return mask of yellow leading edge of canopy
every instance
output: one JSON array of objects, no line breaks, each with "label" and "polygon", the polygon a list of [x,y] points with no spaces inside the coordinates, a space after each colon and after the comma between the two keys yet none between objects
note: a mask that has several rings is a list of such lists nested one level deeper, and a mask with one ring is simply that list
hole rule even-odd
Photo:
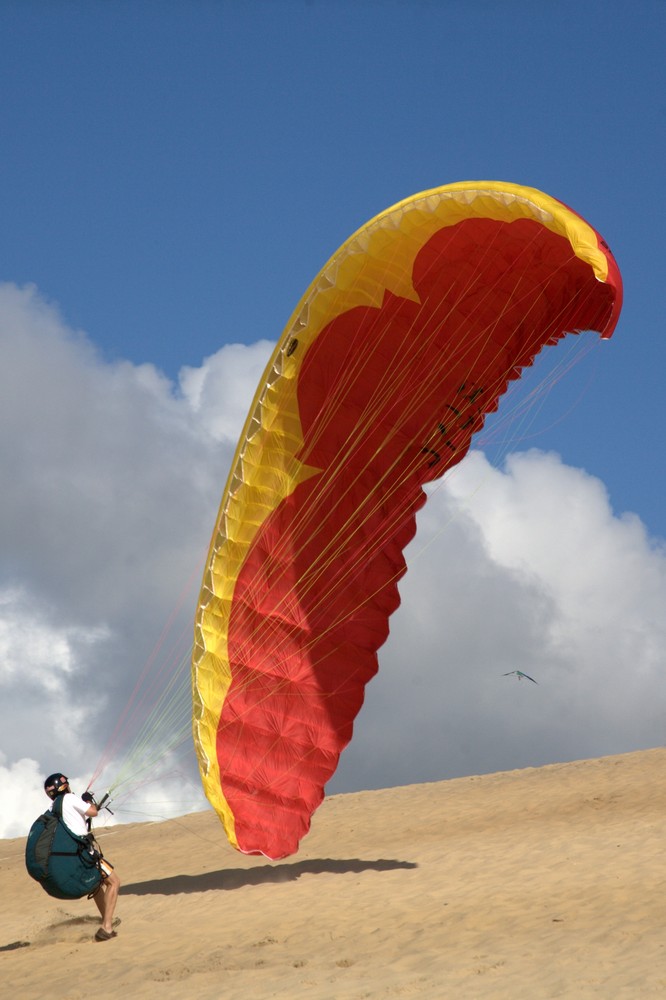
[{"label": "yellow leading edge of canopy", "polygon": [[[318,472],[294,459],[303,444],[297,401],[297,384],[302,358],[321,330],[336,316],[356,306],[381,306],[385,291],[418,301],[411,279],[415,257],[426,241],[440,229],[477,216],[508,222],[525,218],[533,219],[569,241],[576,256],[589,264],[598,280],[604,282],[608,275],[608,261],[598,246],[596,231],[566,206],[536,189],[504,182],[469,182],[447,185],[417,194],[382,212],[355,232],[324,266],[301,299],[281,337],[260,382],[234,456],[211,542],[197,611],[192,662],[193,732],[205,793],[222,820],[230,842],[238,848],[233,815],[222,791],[216,748],[218,721],[232,679],[227,646],[228,625],[235,583],[250,546],[265,519],[299,483]],[[290,356],[289,347],[296,338],[299,348]]]}]

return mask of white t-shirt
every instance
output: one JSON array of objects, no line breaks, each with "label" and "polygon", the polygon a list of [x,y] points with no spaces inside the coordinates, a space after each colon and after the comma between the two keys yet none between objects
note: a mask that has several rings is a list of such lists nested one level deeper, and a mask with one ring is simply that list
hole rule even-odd
[{"label": "white t-shirt", "polygon": [[78,796],[72,793],[67,793],[63,796],[61,813],[62,815],[62,820],[71,832],[78,836],[85,836],[89,833],[85,814],[91,805]]}]

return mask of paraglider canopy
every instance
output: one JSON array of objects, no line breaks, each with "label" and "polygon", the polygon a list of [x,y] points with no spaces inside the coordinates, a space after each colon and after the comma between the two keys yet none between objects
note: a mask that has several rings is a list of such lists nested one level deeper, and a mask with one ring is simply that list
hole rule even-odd
[{"label": "paraglider canopy", "polygon": [[507,387],[543,348],[571,332],[592,329],[609,338],[618,320],[622,295],[620,274],[608,246],[581,217],[561,203],[534,189],[502,182],[462,182],[420,193],[386,210],[355,233],[320,271],[296,308],[261,379],[232,464],[212,538],[196,617],[193,662],[194,735],[205,792],[223,821],[230,842],[241,851],[279,858],[294,852],[350,738],[367,682],[377,671],[377,651],[387,637],[389,617],[399,604],[397,583],[405,571],[403,550],[415,533],[415,514],[425,501],[423,486],[459,462]]}]

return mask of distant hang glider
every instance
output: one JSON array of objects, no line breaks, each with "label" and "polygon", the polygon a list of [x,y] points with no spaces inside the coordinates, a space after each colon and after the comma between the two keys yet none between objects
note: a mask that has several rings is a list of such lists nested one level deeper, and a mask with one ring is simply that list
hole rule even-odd
[{"label": "distant hang glider", "polygon": [[515,670],[503,674],[503,676],[507,676],[516,675],[519,680],[526,679],[531,681],[536,684],[538,683],[530,676],[523,672],[519,670]]}]

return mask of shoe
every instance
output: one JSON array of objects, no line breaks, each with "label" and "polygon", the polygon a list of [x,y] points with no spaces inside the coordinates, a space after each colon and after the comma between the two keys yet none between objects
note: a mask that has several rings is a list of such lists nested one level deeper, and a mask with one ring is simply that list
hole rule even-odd
[{"label": "shoe", "polygon": [[101,942],[102,941],[106,941],[117,936],[117,932],[113,929],[110,933],[103,928],[99,928],[95,935],[95,941]]}]

